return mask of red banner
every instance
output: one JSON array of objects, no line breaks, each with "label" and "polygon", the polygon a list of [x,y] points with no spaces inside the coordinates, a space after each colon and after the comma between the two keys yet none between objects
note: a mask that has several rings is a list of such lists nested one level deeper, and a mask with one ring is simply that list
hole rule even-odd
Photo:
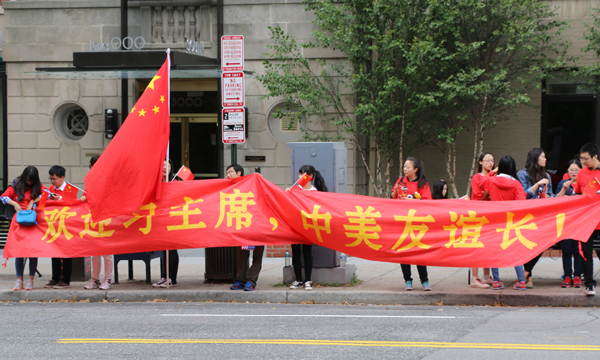
[{"label": "red banner", "polygon": [[587,240],[600,219],[599,196],[581,196],[522,201],[488,202],[456,200],[395,200],[345,194],[302,191],[285,192],[259,175],[251,175],[235,179],[212,180],[164,183],[160,200],[147,203],[130,215],[118,216],[97,223],[93,222],[87,205],[78,201],[70,204],[48,201],[45,210],[38,212],[38,226],[22,226],[13,221],[4,253],[4,257],[75,257],[160,250],[228,246],[289,244],[294,243],[317,244],[366,259],[391,262],[454,267],[507,267],[523,264],[561,239]]}]

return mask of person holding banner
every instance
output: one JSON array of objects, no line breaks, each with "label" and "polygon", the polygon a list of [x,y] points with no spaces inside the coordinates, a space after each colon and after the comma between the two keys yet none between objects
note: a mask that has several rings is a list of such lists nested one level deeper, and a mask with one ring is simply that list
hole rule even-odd
[{"label": "person holding banner", "polygon": [[[424,199],[431,200],[432,197],[425,173],[423,164],[420,159],[413,157],[408,157],[403,168],[405,176],[400,177],[394,186],[392,193],[392,198],[402,200],[416,200]],[[407,264],[400,264],[405,282],[405,291],[413,291],[412,280],[411,265]],[[423,287],[423,291],[431,291],[428,279],[427,267],[423,265],[417,265],[420,280]]]},{"label": "person holding banner", "polygon": [[[238,247],[237,256],[236,277],[234,283],[230,288],[232,290],[236,290],[253,291],[256,287],[257,280],[262,267],[262,259],[265,247],[264,245],[260,246],[253,245],[255,246],[244,246]],[[226,178],[231,179],[238,178],[244,175],[244,169],[241,165],[229,165],[226,169]],[[253,251],[253,257],[252,264],[249,268],[249,261],[250,251]]]},{"label": "person holding banner", "polygon": [[[296,280],[291,284],[290,289],[298,289],[304,287],[304,289],[309,291],[313,289],[311,278],[313,262],[312,251],[312,245],[298,244],[292,244],[292,267],[293,265]],[[318,170],[317,170],[311,165],[302,165],[299,170],[297,183],[299,189],[307,191],[320,191],[327,192],[328,190],[324,179]],[[302,281],[302,256],[304,256],[304,284]],[[287,188],[286,191],[290,191],[294,186],[293,184],[291,188]],[[314,179],[314,185],[311,183]]]},{"label": "person holding banner", "polygon": [[[109,290],[112,286],[113,262],[113,255],[103,255],[99,256],[91,256],[92,266],[92,277],[89,283],[83,287],[88,290],[96,289],[103,290]],[[90,160],[89,168],[92,169],[92,168],[99,158],[99,156],[95,154]],[[101,264],[103,258],[104,260],[104,279],[101,283],[99,279],[102,264]],[[80,200],[85,203],[87,200],[86,196],[85,191]]]},{"label": "person holding banner", "polygon": [[[177,285],[177,279],[179,260],[178,250],[164,250],[163,253],[167,263],[161,261],[161,279],[157,282],[151,285],[154,287],[158,287],[165,288]],[[163,182],[168,182],[174,179],[172,168],[172,162],[169,158],[168,161],[165,161],[165,166],[163,169]],[[166,272],[168,267],[168,273]],[[168,279],[168,285],[167,282],[167,277]]]},{"label": "person holding banner", "polygon": [[[49,171],[49,179],[51,183],[48,198],[52,200],[61,201],[61,200],[70,201],[76,200],[78,190],[65,181],[65,177],[66,171],[64,167],[57,165],[53,165]],[[43,287],[59,289],[69,288],[73,262],[72,258],[51,258],[52,268],[52,276],[48,283]]]},{"label": "person holding banner", "polygon": [[[488,177],[480,185],[480,190],[489,192],[491,202],[492,201],[521,200],[526,200],[526,194],[523,190],[520,183],[516,178],[516,162],[511,156],[504,156],[499,163],[497,176]],[[514,287],[515,290],[526,290],[525,278],[524,277],[523,266],[519,264],[515,269],[518,279]],[[499,290],[504,289],[503,282],[500,280],[498,268],[492,268],[493,280],[493,290]]]},{"label": "person holding banner", "polygon": [[[487,176],[493,176],[495,172],[494,170],[495,161],[493,155],[488,152],[482,152],[479,157],[477,172],[472,178],[471,183],[471,200],[480,201],[490,201],[489,194],[480,190],[480,184],[485,180]],[[478,288],[488,288],[493,284],[493,280],[490,276],[490,268],[483,268],[484,278],[482,282],[478,276],[478,272],[479,268],[472,268],[471,287]]]},{"label": "person holding banner", "polygon": [[[600,162],[598,158],[600,154],[600,150],[596,144],[592,143],[586,143],[580,150],[580,157],[581,163],[584,167],[578,172],[576,183],[580,194],[589,195],[597,194],[600,188]],[[593,296],[596,294],[595,290],[596,282],[593,278],[593,247],[594,239],[598,234],[600,230],[600,224],[599,222],[594,231],[587,242],[580,242],[580,250],[583,260],[583,268],[586,290],[586,295]]]},{"label": "person holding banner", "polygon": [[[572,239],[565,239],[560,242],[562,257],[564,277],[563,282],[561,285],[562,288],[567,288],[571,286],[578,288],[582,288],[581,276],[583,273],[582,262],[582,258],[579,252],[579,242]],[[576,181],[578,172],[580,171],[582,166],[579,159],[573,159],[569,161],[567,174],[570,179],[560,181],[557,187],[558,192],[556,196],[558,197],[567,196],[572,196],[576,195]]]},{"label": "person holding banner", "polygon": [[[0,196],[0,200],[5,206],[5,216],[11,221],[15,214],[22,210],[29,210],[33,209],[35,203],[39,202],[45,189],[44,185],[40,182],[39,175],[37,168],[33,166],[27,166],[18,178],[14,179],[12,183],[4,193]],[[15,263],[16,275],[17,279],[13,290],[18,291],[23,289],[23,277],[25,262],[26,258],[16,258]],[[35,273],[37,269],[38,258],[29,258],[29,278],[24,290],[33,290],[33,284]]]},{"label": "person holding banner", "polygon": [[[518,179],[521,183],[523,188],[527,194],[527,199],[537,199],[554,197],[550,175],[546,171],[546,157],[544,151],[539,148],[534,148],[528,152],[525,168],[519,171],[517,175]],[[525,264],[524,268],[527,288],[533,288],[532,275],[532,271],[535,265],[543,253],[543,252]]]}]

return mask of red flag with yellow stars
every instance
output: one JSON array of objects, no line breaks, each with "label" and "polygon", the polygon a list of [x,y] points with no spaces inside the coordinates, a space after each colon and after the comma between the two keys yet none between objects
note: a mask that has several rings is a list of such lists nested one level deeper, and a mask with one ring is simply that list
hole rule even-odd
[{"label": "red flag with yellow stars", "polygon": [[194,175],[187,167],[183,166],[182,166],[177,175],[181,180],[185,181],[194,179]]},{"label": "red flag with yellow stars", "polygon": [[170,53],[165,62],[149,84],[142,95],[130,111],[118,132],[85,178],[86,195],[93,221],[97,222],[119,215],[131,214],[139,210],[141,206],[159,198],[164,164],[170,135],[169,99],[170,91]]}]

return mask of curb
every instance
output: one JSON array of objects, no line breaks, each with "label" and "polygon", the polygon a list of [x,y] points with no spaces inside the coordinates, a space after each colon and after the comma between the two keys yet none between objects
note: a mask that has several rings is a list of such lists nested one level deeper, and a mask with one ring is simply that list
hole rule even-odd
[{"label": "curb", "polygon": [[104,301],[115,302],[152,302],[156,301],[181,302],[185,301],[198,302],[210,301],[215,302],[281,303],[302,304],[362,304],[385,305],[466,305],[511,306],[520,307],[529,306],[570,307],[574,306],[587,307],[600,306],[600,297],[596,296],[588,297],[581,295],[500,294],[475,294],[431,292],[427,293],[419,292],[408,293],[402,292],[323,291],[255,291],[251,292],[233,291],[158,290],[128,291],[47,291],[43,290],[23,291],[10,291],[0,291],[0,301],[16,302],[23,301],[43,302],[58,301],[79,301],[100,302]]}]

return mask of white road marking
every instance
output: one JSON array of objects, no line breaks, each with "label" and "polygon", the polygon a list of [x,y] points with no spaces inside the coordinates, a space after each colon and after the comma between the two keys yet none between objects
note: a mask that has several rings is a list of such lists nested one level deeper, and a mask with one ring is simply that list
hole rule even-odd
[{"label": "white road marking", "polygon": [[396,315],[398,316],[390,315],[327,315],[309,314],[305,315],[291,314],[159,314],[159,316],[174,317],[313,317],[336,318],[408,318],[431,319],[453,319],[460,318],[462,317],[450,316],[408,316]]}]

